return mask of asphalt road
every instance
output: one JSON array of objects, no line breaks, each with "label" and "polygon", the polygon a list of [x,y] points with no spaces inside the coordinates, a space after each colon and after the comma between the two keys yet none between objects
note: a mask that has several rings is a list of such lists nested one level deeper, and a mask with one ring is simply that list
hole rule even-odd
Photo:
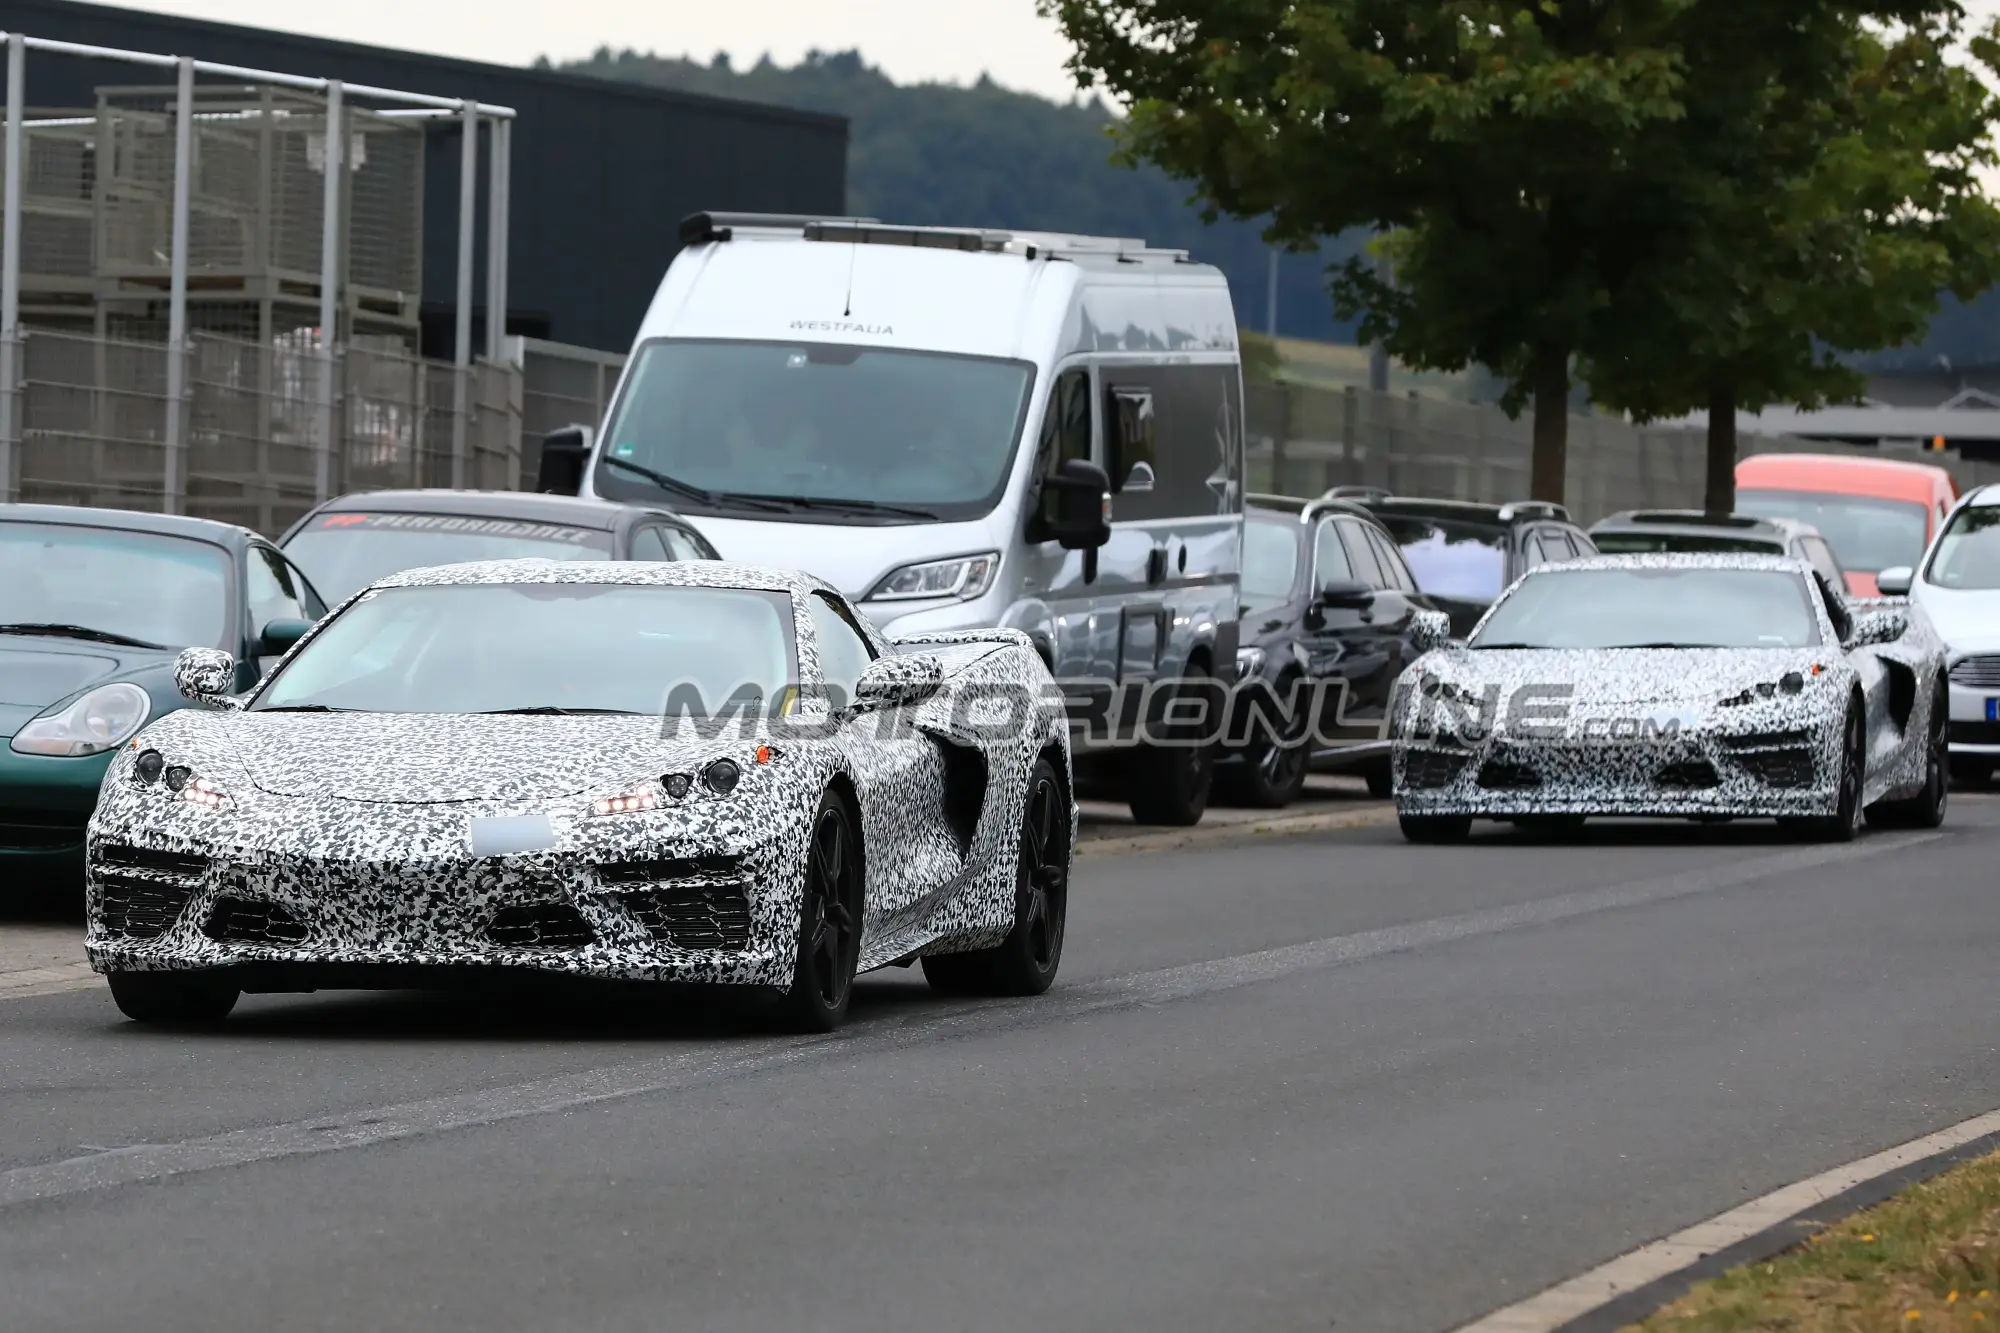
[{"label": "asphalt road", "polygon": [[1462,848],[1409,848],[1387,825],[1079,861],[1063,981],[1040,1001],[996,1004],[933,1001],[915,974],[892,971],[865,982],[850,1029],[823,1041],[764,1036],[732,1015],[553,1001],[527,1013],[410,996],[255,997],[214,1035],[157,1034],[126,1026],[97,989],[0,1001],[0,1314],[7,1329],[1327,1329],[1441,1330],[1779,1185],[2000,1105],[1995,1027],[2000,801],[1959,796],[1941,834],[1871,834],[1848,848],[1800,847],[1759,828],[1607,827],[1564,847],[1497,830]]}]

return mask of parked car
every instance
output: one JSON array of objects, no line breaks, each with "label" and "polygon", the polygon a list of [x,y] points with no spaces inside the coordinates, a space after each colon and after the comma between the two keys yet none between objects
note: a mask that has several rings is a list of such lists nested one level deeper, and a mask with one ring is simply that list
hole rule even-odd
[{"label": "parked car", "polygon": [[232,653],[236,688],[247,688],[326,612],[311,582],[268,542],[243,528],[192,518],[94,508],[13,504],[0,509],[0,734],[8,743],[0,753],[0,886],[81,884],[85,830],[112,755],[150,719],[186,706],[171,678],[176,653],[193,646]]},{"label": "parked car", "polygon": [[302,517],[280,540],[280,545],[336,604],[383,577],[404,569],[472,561],[525,558],[663,561],[718,558],[710,543],[672,510],[528,493],[418,489],[348,494],[326,502]]},{"label": "parked car", "polygon": [[[1253,494],[1246,515],[1243,585],[1243,642],[1236,656],[1241,689],[1231,735],[1245,739],[1224,749],[1217,775],[1228,795],[1245,804],[1278,808],[1296,799],[1310,769],[1357,769],[1366,777],[1371,795],[1385,799],[1390,789],[1386,725],[1392,685],[1421,651],[1413,635],[1417,612],[1438,609],[1420,589],[1387,530],[1359,504]],[[1314,718],[1292,706],[1304,700],[1294,687],[1307,682],[1339,682],[1340,691],[1321,696],[1340,715]],[[1286,728],[1252,727],[1249,714],[1260,708]]]},{"label": "parked car", "polygon": [[[544,441],[539,489],[640,502],[666,501],[691,519],[726,557],[807,569],[839,586],[873,621],[896,634],[1007,626],[1029,634],[1056,676],[1080,693],[1232,671],[1237,645],[1245,422],[1237,324],[1226,279],[1216,268],[1135,240],[817,218],[703,213],[684,219],[677,253],[644,320],[601,432],[572,427]],[[1139,734],[1124,720],[1100,732],[1079,724],[1079,763],[1113,771],[1140,822],[1187,825],[1201,818],[1214,776],[1211,747],[1129,744]]]},{"label": "parked car", "polygon": [[1517,577],[1538,566],[1596,554],[1596,546],[1563,506],[1545,502],[1522,502],[1500,505],[1377,494],[1364,495],[1355,499],[1390,532],[1421,589],[1450,617],[1453,636],[1462,637],[1470,632],[1487,609]]},{"label": "parked car", "polygon": [[1915,566],[1951,511],[1959,493],[1950,473],[1941,467],[1899,460],[1808,454],[1762,454],[1738,462],[1736,512],[1759,517],[1795,519],[1812,525],[1824,535],[1844,570],[1848,592],[1868,598],[1878,594],[1876,575],[1884,569]]},{"label": "parked car", "polygon": [[1876,581],[1883,596],[1906,596],[1924,612],[1946,647],[1950,699],[1947,736],[1951,774],[1958,782],[1983,786],[1991,781],[2000,762],[2000,486],[1988,485],[1973,488],[1952,512],[1938,537],[1915,568],[1899,567],[1881,569]]},{"label": "parked car", "polygon": [[1710,515],[1698,510],[1631,510],[1609,516],[1589,528],[1589,536],[1602,554],[1631,554],[1660,552],[1777,554],[1802,559],[1837,589],[1847,588],[1843,570],[1826,539],[1809,524],[1786,518],[1760,518],[1742,514]]}]

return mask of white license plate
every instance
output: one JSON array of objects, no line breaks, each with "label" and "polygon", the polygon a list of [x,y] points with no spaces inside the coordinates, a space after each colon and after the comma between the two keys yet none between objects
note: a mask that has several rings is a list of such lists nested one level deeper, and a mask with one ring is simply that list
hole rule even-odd
[{"label": "white license plate", "polygon": [[555,836],[549,817],[545,814],[506,817],[474,817],[469,821],[468,838],[470,854],[476,857],[496,857],[547,849],[555,844]]}]

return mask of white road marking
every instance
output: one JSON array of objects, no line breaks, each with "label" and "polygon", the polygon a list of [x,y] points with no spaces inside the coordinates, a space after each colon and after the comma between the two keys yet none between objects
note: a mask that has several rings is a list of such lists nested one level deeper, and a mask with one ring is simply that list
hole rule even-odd
[{"label": "white road marking", "polygon": [[1796,1182],[1630,1252],[1570,1280],[1462,1326],[1456,1333],[1548,1333],[1628,1293],[1665,1277],[1876,1178],[2000,1132],[1999,1109]]},{"label": "white road marking", "polygon": [[850,1054],[908,1047],[945,1037],[1078,1017],[1086,1014],[1223,992],[1312,970],[1634,906],[1731,888],[1820,866],[1902,851],[1946,836],[1929,833],[1872,838],[1860,843],[1803,848],[1729,864],[1563,894],[1514,906],[1483,910],[1059,988],[1042,998],[957,1007],[856,1024],[845,1036],[741,1042],[515,1084],[166,1143],[138,1145],[0,1172],[0,1209],[129,1184],[481,1126],[761,1073],[832,1051]]}]

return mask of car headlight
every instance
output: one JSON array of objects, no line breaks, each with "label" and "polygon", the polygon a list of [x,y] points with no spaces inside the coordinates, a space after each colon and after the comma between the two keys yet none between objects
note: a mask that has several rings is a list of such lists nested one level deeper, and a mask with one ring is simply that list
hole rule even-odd
[{"label": "car headlight", "polygon": [[[1797,671],[1787,673],[1774,682],[1762,682],[1721,700],[1718,706],[1727,708],[1745,706],[1781,695],[1797,695],[1803,691],[1807,680],[1807,674]],[[1821,674],[1821,667],[1815,664],[1809,671],[1814,678]]]},{"label": "car headlight", "polygon": [[1256,676],[1266,665],[1266,651],[1257,647],[1242,647],[1236,651],[1236,665],[1239,679]]},{"label": "car headlight", "polygon": [[864,600],[887,601],[947,598],[971,600],[983,595],[991,586],[999,564],[998,553],[989,552],[900,567],[882,579]]},{"label": "car headlight", "polygon": [[119,682],[92,689],[58,713],[29,721],[12,739],[11,748],[18,753],[73,757],[99,754],[123,744],[143,726],[150,713],[150,696],[134,684]]}]

